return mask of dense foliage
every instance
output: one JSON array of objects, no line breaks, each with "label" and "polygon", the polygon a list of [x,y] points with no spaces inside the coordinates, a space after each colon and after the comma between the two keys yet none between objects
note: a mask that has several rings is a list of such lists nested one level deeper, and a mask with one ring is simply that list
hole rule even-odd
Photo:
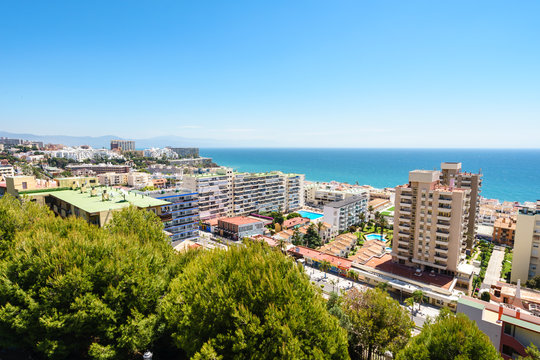
[{"label": "dense foliage", "polygon": [[465,360],[469,360],[484,359],[482,360],[500,359],[499,354],[486,335],[479,330],[475,322],[470,320],[463,314],[454,315],[447,311],[441,312],[441,316],[433,323],[426,323],[423,328],[421,333],[410,340],[406,347],[398,353],[397,360],[404,360],[412,359],[423,360],[436,359],[445,360],[451,360],[456,359]]},{"label": "dense foliage", "polygon": [[404,347],[410,337],[414,325],[407,311],[399,305],[397,301],[390,298],[386,292],[378,288],[358,291],[355,287],[344,296],[342,307],[347,319],[340,319],[341,323],[346,323],[348,327],[349,339],[349,352],[352,359],[362,359],[365,355],[369,359],[375,353],[381,354],[388,350],[394,353]]},{"label": "dense foliage", "polygon": [[172,282],[170,293],[164,298],[164,313],[177,345],[195,358],[207,358],[242,359],[246,358],[265,359],[285,358],[334,359],[348,358],[346,333],[326,310],[324,300],[312,285],[300,266],[264,244],[255,243],[242,247],[234,247],[226,251],[218,250],[204,253],[195,261],[188,264],[182,274]]}]

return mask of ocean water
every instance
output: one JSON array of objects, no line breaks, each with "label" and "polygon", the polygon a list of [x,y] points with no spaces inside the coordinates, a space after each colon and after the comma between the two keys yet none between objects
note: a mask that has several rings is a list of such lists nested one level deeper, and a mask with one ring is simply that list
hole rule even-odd
[{"label": "ocean water", "polygon": [[225,149],[209,148],[200,150],[201,155],[211,157],[220,165],[228,166],[241,171],[259,172],[275,170],[305,174],[307,180],[320,181],[336,181],[371,185],[378,188],[391,187],[408,182],[408,171],[416,169],[439,169],[441,162],[449,161],[462,162],[462,170],[474,172],[482,171],[483,177],[482,195],[487,198],[512,201],[535,201],[540,198],[540,149],[523,150],[511,149],[311,149],[277,149],[261,148]]}]

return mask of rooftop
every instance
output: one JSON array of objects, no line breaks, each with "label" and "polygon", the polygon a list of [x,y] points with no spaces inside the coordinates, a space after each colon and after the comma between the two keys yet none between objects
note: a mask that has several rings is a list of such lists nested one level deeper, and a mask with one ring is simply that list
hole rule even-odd
[{"label": "rooftop", "polygon": [[363,200],[367,198],[364,196],[352,196],[352,197],[339,201],[329,203],[325,205],[326,208],[326,206],[334,208],[340,208]]},{"label": "rooftop", "polygon": [[299,255],[305,258],[312,259],[320,262],[324,260],[327,261],[334,266],[344,269],[350,269],[352,262],[350,260],[336,256],[324,253],[317,250],[310,249],[306,247],[300,246],[294,246],[296,247],[291,247],[288,251],[294,254]]},{"label": "rooftop", "polygon": [[310,221],[310,219],[301,217],[295,217],[284,221],[283,223],[283,227],[286,228],[292,227],[298,225],[311,222]]},{"label": "rooftop", "polygon": [[255,223],[264,222],[263,220],[259,220],[248,217],[242,216],[235,216],[237,217],[221,218],[218,221],[240,226],[241,225],[243,225]]},{"label": "rooftop", "polygon": [[[89,213],[93,213],[124,208],[133,205],[139,208],[144,208],[165,205],[169,204],[169,202],[152,198],[147,196],[130,192],[118,190],[110,187],[99,187],[95,189],[97,194],[93,197],[89,190],[81,192],[81,190],[64,190],[45,192],[40,192],[39,195],[49,195],[63,201],[67,202],[80,209]],[[102,194],[106,190],[110,200],[102,201]]]}]

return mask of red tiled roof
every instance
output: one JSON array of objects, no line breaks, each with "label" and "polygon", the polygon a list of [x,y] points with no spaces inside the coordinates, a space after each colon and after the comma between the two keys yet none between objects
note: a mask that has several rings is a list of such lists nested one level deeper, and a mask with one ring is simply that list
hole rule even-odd
[{"label": "red tiled roof", "polygon": [[416,269],[414,268],[392,262],[392,258],[390,254],[386,254],[379,258],[373,256],[365,265],[372,268],[397,275],[428,284],[434,285],[448,290],[454,278],[446,275],[437,274],[432,277],[428,272],[424,272],[419,276],[415,274]]},{"label": "red tiled roof", "polygon": [[298,256],[315,260],[320,261],[325,260],[334,266],[344,269],[350,269],[352,264],[350,260],[333,255],[327,254],[316,250],[301,246],[297,246],[289,249],[288,251]]},{"label": "red tiled roof", "polygon": [[238,217],[222,218],[218,220],[220,221],[235,225],[242,225],[254,223],[263,222],[262,220],[256,220],[248,217],[240,216],[236,216]]},{"label": "red tiled roof", "polygon": [[283,227],[287,227],[286,228],[298,225],[300,224],[309,223],[310,221],[308,218],[296,217],[284,221],[283,223]]}]

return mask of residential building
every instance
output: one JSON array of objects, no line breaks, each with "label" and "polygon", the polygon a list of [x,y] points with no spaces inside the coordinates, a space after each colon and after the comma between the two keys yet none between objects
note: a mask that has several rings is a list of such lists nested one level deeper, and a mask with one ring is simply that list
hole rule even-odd
[{"label": "residential building", "polygon": [[188,157],[189,158],[184,158],[172,160],[169,161],[173,165],[185,167],[210,167],[212,164],[212,158],[204,157],[196,157],[192,158]]},{"label": "residential building", "polygon": [[128,173],[114,173],[110,172],[112,173],[104,173],[97,175],[98,180],[101,185],[112,186],[120,186],[127,185],[128,183]]},{"label": "residential building", "polygon": [[164,224],[164,229],[170,236],[173,246],[179,242],[188,240],[195,241],[199,238],[199,221],[198,198],[198,193],[185,189],[175,189],[167,191],[154,191],[144,193],[155,199],[166,201],[168,203],[161,206],[161,212],[160,217]]},{"label": "residential building", "polygon": [[97,159],[101,160],[116,159],[123,159],[123,156],[113,151],[106,149],[94,149],[85,145],[80,147],[66,147],[60,150],[44,151],[44,155],[45,154],[51,157],[62,158],[70,159],[79,162],[89,159]]},{"label": "residential building", "polygon": [[441,171],[440,180],[442,185],[450,186],[452,187],[471,190],[468,194],[470,203],[468,215],[466,232],[467,242],[467,249],[471,250],[475,241],[476,229],[477,225],[476,220],[478,217],[480,206],[482,179],[482,172],[474,173],[464,172],[461,170],[462,164],[459,162],[443,162],[441,165]]},{"label": "residential building", "polygon": [[246,237],[251,237],[257,235],[264,235],[265,226],[265,222],[266,221],[250,217],[240,216],[224,218],[218,219],[218,225],[215,231],[215,233],[223,237],[235,240],[241,240]]},{"label": "residential building", "polygon": [[470,189],[463,189],[441,185],[439,171],[414,170],[409,173],[409,184],[396,187],[396,193],[394,215],[394,238],[392,252],[393,261],[404,265],[417,267],[422,270],[454,276],[458,274],[458,267],[465,255],[470,204]]},{"label": "residential building", "polygon": [[119,174],[131,172],[131,167],[127,165],[114,165],[110,163],[105,164],[69,164],[66,166],[66,170],[69,170],[73,175],[82,176],[96,175],[108,173],[115,173]]},{"label": "residential building", "polygon": [[325,205],[329,203],[341,201],[356,196],[365,196],[370,191],[360,186],[354,186],[349,184],[341,183],[333,181],[328,183],[312,182],[306,183],[304,188],[305,204],[309,206],[317,207],[321,208]]},{"label": "residential building", "polygon": [[170,149],[171,148],[151,148],[149,149],[145,149],[143,152],[143,156],[146,157],[160,159],[176,159],[178,158],[178,154]]},{"label": "residential building", "polygon": [[5,181],[5,178],[9,176],[14,176],[15,174],[13,166],[9,165],[0,165],[0,181]]},{"label": "residential building", "polygon": [[332,241],[322,246],[319,250],[325,253],[345,258],[348,257],[349,253],[355,246],[358,240],[357,236],[348,232],[347,234],[342,234],[338,236]]},{"label": "residential building", "polygon": [[355,254],[347,257],[355,263],[361,264],[365,264],[374,257],[379,257],[383,256],[386,252],[386,246],[384,242],[377,240],[366,240],[362,246],[357,250]]},{"label": "residential building", "polygon": [[0,137],[0,144],[11,146],[21,145],[25,142],[24,141],[23,139],[17,139],[4,137]]},{"label": "residential building", "polygon": [[513,258],[516,260],[512,263],[511,278],[511,282],[516,282],[520,280],[524,282],[533,277],[540,274],[540,255],[539,251],[540,243],[540,199],[534,208],[529,208],[525,207],[520,210],[517,216],[514,241],[514,251]]},{"label": "residential building", "polygon": [[130,151],[135,151],[135,141],[127,140],[111,140],[110,143],[110,148],[111,150]]},{"label": "residential building", "polygon": [[301,217],[295,217],[290,219],[284,220],[284,221],[282,225],[282,229],[286,230],[291,229],[296,229],[302,226],[310,223],[310,219]]},{"label": "residential building", "polygon": [[190,175],[184,176],[183,183],[183,187],[199,194],[199,212],[201,220],[207,220],[222,217],[228,217],[233,215],[232,207],[233,179],[233,173],[232,169],[220,169],[213,173]]},{"label": "residential building", "polygon": [[516,219],[509,217],[499,217],[494,223],[493,238],[493,242],[499,244],[505,245],[513,247],[514,243],[516,224]]},{"label": "residential building", "polygon": [[233,213],[236,215],[244,215],[261,211],[265,212],[278,211],[286,212],[285,203],[285,190],[286,184],[282,173],[276,172],[268,173],[235,173],[233,177]]},{"label": "residential building", "polygon": [[54,188],[58,188],[57,182],[53,180],[44,180],[38,179],[34,176],[28,176],[22,175],[20,176],[6,176],[5,180],[6,182],[6,192],[12,196],[18,198],[20,198],[24,192],[29,191],[50,189]]},{"label": "residential building", "polygon": [[365,192],[360,195],[353,196],[340,201],[328,203],[323,207],[324,221],[332,226],[332,228],[339,232],[346,230],[351,226],[359,223],[361,214],[367,215],[368,192]]},{"label": "residential building", "polygon": [[127,184],[132,187],[139,188],[147,186],[151,184],[151,175],[147,173],[143,172],[132,172],[128,174],[127,175]]},{"label": "residential building", "polygon": [[99,185],[98,179],[95,177],[89,176],[87,177],[77,177],[55,178],[54,181],[58,184],[58,188],[80,188],[81,186],[85,186],[90,187]]},{"label": "residential building", "polygon": [[469,297],[461,297],[458,301],[457,312],[464,314],[476,323],[478,327],[483,333],[487,335],[494,346],[500,353],[503,359],[507,360],[527,356],[526,349],[531,343],[540,348],[540,318],[524,310],[518,306],[509,306],[506,304],[496,304]]},{"label": "residential building", "polygon": [[198,158],[199,156],[199,148],[182,148],[170,147],[169,149],[178,154],[179,158]]},{"label": "residential building", "polygon": [[181,167],[159,164],[155,164],[148,166],[147,170],[151,173],[154,174],[174,175],[178,176],[182,176],[184,173],[184,169]]}]

